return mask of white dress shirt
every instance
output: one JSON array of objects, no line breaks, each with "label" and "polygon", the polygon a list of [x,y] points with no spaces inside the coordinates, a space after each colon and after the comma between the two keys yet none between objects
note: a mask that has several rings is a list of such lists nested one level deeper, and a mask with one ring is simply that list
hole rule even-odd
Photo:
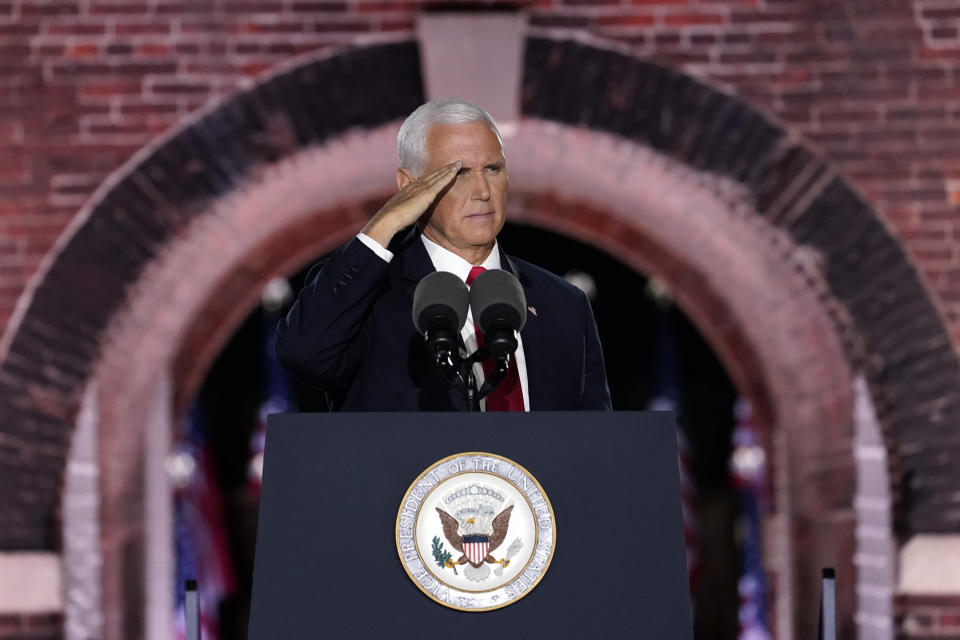
[{"label": "white dress shirt", "polygon": [[[421,235],[421,239],[436,270],[453,273],[465,282],[473,266],[461,257]],[[528,378],[521,336],[515,332],[518,344],[514,357],[521,386],[525,412],[530,410]],[[468,310],[467,319],[460,333],[466,348],[466,355],[474,352],[477,348],[475,329],[472,317],[472,310]],[[393,254],[373,239],[362,233],[356,237],[386,262],[392,261]],[[486,269],[501,269],[500,255],[496,241],[490,254],[480,266]],[[481,363],[475,363],[473,369],[479,387],[484,382],[484,373]],[[485,400],[481,400],[481,409],[485,410],[486,405]]]}]

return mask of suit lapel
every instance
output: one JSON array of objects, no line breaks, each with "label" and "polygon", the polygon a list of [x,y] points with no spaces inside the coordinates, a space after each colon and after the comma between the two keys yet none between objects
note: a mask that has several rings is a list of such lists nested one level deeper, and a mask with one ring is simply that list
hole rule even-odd
[{"label": "suit lapel", "polygon": [[416,287],[422,278],[434,271],[434,267],[420,237],[419,230],[414,226],[395,248],[391,247],[396,256],[396,265],[405,291],[412,297]]},{"label": "suit lapel", "polygon": [[526,323],[520,333],[526,365],[531,410],[540,410],[545,406],[544,397],[547,389],[541,385],[547,378],[548,373],[545,368],[544,355],[547,347],[544,343],[544,333],[541,321],[530,309],[536,309],[538,292],[532,285],[532,281],[527,273],[500,248],[502,266],[518,278],[524,291],[527,307]]}]

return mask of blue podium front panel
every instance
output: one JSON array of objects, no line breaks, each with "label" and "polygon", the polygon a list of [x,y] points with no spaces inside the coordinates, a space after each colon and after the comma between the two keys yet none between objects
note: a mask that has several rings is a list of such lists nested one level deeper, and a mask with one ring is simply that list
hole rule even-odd
[{"label": "blue podium front panel", "polygon": [[[423,637],[448,633],[458,638],[648,638],[655,640],[692,638],[673,414],[657,412],[537,412],[488,414],[401,413],[284,414],[269,417],[264,479],[256,553],[250,637],[256,639],[282,638]],[[404,569],[397,551],[398,510],[412,481],[437,461],[459,453],[480,451],[512,460],[535,476],[552,504],[556,535],[553,560],[537,586],[511,605],[483,612],[466,612],[442,606],[421,592]]]}]

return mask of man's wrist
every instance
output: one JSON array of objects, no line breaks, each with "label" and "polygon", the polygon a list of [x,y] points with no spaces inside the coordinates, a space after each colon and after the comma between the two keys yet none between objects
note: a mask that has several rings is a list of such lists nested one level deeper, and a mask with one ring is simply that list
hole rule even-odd
[{"label": "man's wrist", "polygon": [[390,220],[379,219],[375,217],[363,228],[362,233],[378,243],[383,247],[388,247],[394,236],[403,227],[398,227]]},{"label": "man's wrist", "polygon": [[391,262],[394,254],[378,241],[365,233],[362,232],[357,235],[357,239],[359,240],[379,257],[386,262]]}]

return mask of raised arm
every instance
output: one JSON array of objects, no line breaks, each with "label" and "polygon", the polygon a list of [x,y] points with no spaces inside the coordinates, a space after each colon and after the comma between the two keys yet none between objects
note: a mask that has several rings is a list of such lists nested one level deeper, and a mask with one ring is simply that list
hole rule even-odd
[{"label": "raised arm", "polygon": [[[306,384],[330,391],[347,389],[362,360],[367,346],[370,311],[387,283],[388,263],[356,237],[328,260],[311,270],[304,287],[286,317],[279,322],[277,330],[276,353],[281,364]],[[362,233],[386,248],[398,230],[417,222],[456,175],[461,163],[455,162],[417,180],[405,180],[400,191],[384,205],[364,228]]]}]

